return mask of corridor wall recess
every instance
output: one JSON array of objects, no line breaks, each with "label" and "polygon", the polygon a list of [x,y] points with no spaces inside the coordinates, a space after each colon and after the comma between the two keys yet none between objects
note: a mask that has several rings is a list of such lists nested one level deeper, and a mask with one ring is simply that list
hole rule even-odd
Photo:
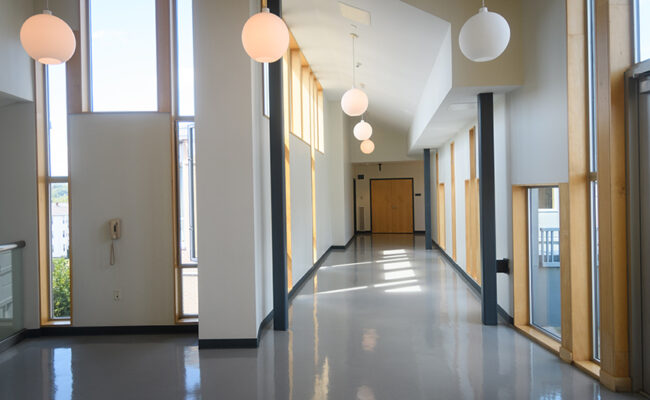
[{"label": "corridor wall recess", "polygon": [[274,14],[270,13],[269,8],[263,8],[261,12],[250,17],[245,24],[242,31],[242,43],[245,50],[250,57],[254,60],[261,63],[271,63],[280,59],[286,52],[289,46],[289,31],[285,23],[281,18]]},{"label": "corridor wall recess", "polygon": [[462,52],[467,58],[475,62],[485,62],[493,60],[500,56],[504,52],[508,45],[510,38],[510,30],[509,25],[505,18],[497,13],[488,11],[484,0],[478,13],[468,19],[461,29],[459,36],[459,45]]},{"label": "corridor wall recess", "polygon": [[67,62],[71,58],[75,51],[76,45],[76,40],[73,32],[69,25],[61,19],[53,15],[46,4],[46,9],[40,14],[33,15],[24,22],[20,31],[20,40],[24,49],[31,58],[43,64],[55,65]]},{"label": "corridor wall recess", "polygon": [[365,92],[360,89],[356,88],[356,77],[355,72],[357,65],[355,62],[355,40],[359,36],[351,32],[352,44],[352,88],[344,93],[341,99],[341,105],[342,109],[347,115],[352,117],[359,116],[365,113],[368,107],[368,98]]}]

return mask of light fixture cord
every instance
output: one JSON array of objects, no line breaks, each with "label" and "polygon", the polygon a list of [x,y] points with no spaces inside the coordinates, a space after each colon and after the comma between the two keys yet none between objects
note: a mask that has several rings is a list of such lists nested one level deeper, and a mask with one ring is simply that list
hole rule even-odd
[{"label": "light fixture cord", "polygon": [[482,6],[484,9],[485,5],[485,0],[482,0]]},{"label": "light fixture cord", "polygon": [[49,0],[46,0],[46,9],[49,10]]}]

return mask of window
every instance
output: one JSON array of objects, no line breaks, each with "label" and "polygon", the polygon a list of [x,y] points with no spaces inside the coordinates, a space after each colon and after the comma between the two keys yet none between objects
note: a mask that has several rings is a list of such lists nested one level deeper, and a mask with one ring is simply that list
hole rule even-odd
[{"label": "window", "polygon": [[646,60],[650,58],[650,0],[636,0],[635,5],[635,45],[636,61],[638,62]]},{"label": "window", "polygon": [[[560,266],[560,228],[559,201],[559,187],[544,187],[542,188],[529,188],[528,193],[529,258],[529,272],[530,324],[553,337],[560,339],[561,335],[561,303]],[[552,207],[548,208],[550,202]],[[547,204],[542,204],[542,200]]]},{"label": "window", "polygon": [[176,3],[176,18],[177,40],[176,53],[177,61],[177,91],[178,95],[177,108],[178,108],[177,115],[182,116],[195,116],[194,99],[194,63],[193,38],[192,0],[178,0]]},{"label": "window", "polygon": [[270,106],[269,77],[269,63],[263,63],[263,115],[270,118]]},{"label": "window", "polygon": [[197,240],[196,231],[196,213],[195,160],[194,122],[179,121],[177,124],[177,150],[178,156],[177,163],[178,175],[177,179],[178,191],[179,225],[179,244],[181,259],[181,265],[196,264],[197,260],[196,244]]},{"label": "window", "polygon": [[600,303],[599,280],[598,222],[598,206],[597,151],[596,114],[596,104],[595,55],[595,7],[594,0],[588,0],[587,4],[588,54],[588,87],[589,109],[589,150],[590,208],[591,282],[591,318],[592,358],[596,361],[600,360]]},{"label": "window", "polygon": [[46,66],[46,91],[47,121],[48,165],[49,228],[49,248],[50,252],[49,263],[49,319],[70,319],[70,291],[71,293],[69,242],[69,208],[67,114],[66,73],[65,64]]},{"label": "window", "polygon": [[197,231],[195,162],[196,158],[194,113],[195,115],[194,96],[193,30],[192,11],[192,0],[175,0],[175,6],[176,34],[175,39],[176,50],[175,71],[177,85],[175,93],[175,126],[176,162],[177,229],[177,247],[178,258],[176,262],[177,286],[178,290],[177,305],[179,319],[198,317],[198,278]]},{"label": "window", "polygon": [[323,101],[324,101],[323,96],[323,91],[319,89],[317,99],[318,107],[317,105],[318,119],[318,145],[317,149],[322,152],[326,151],[325,150],[324,145],[324,113],[323,106],[324,108]]},{"label": "window", "polygon": [[156,0],[140,0],[136,1],[126,0],[89,0],[90,32],[91,55],[90,59],[91,73],[91,107],[93,112],[137,111],[157,111],[158,107],[157,91],[156,14]]},{"label": "window", "polygon": [[290,61],[291,70],[290,74],[291,78],[291,132],[297,136],[302,137],[302,131],[301,126],[302,122],[301,89],[301,54],[299,50],[292,50],[291,53],[291,63]]},{"label": "window", "polygon": [[302,115],[302,138],[306,143],[311,144],[311,122],[310,118],[311,114],[310,105],[310,70],[308,66],[303,66],[301,70],[301,93]]}]

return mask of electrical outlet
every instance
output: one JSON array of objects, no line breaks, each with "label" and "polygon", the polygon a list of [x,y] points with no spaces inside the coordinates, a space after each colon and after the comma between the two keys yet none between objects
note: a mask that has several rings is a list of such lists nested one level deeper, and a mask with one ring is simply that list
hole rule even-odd
[{"label": "electrical outlet", "polygon": [[121,295],[120,290],[114,290],[113,293],[113,300],[117,302],[121,300]]}]

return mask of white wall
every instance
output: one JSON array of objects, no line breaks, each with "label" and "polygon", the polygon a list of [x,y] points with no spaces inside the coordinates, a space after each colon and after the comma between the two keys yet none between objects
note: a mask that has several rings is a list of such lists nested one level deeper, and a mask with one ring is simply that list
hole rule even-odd
[{"label": "white wall", "polygon": [[292,275],[294,284],[313,266],[312,232],[312,192],[310,146],[291,133],[290,138],[291,214],[292,262]]},{"label": "white wall", "polygon": [[564,183],[568,180],[567,111],[566,35],[566,15],[565,2],[561,0],[551,0],[542,2],[527,0],[522,3],[523,13],[523,41],[529,45],[523,47],[524,84],[521,88],[508,94],[507,99],[509,112],[512,170],[512,184]]},{"label": "white wall", "polygon": [[[77,326],[139,325],[174,324],[174,302],[171,176],[170,122],[169,114],[159,113],[71,114],[69,121],[71,260],[72,278],[73,324]],[[110,238],[108,228],[108,219],[122,218],[122,237],[115,242],[116,265],[109,265]],[[121,300],[117,302],[113,300],[113,290],[121,290]]]},{"label": "white wall", "polygon": [[346,244],[354,235],[353,212],[353,204],[352,181],[353,173],[350,161],[350,141],[347,135],[351,134],[346,123],[346,118],[341,110],[339,101],[326,101],[324,106],[325,120],[326,124],[325,129],[327,133],[325,137],[325,152],[330,155],[328,163],[328,177],[330,192],[330,212],[332,224],[332,241],[334,245],[341,246]]},{"label": "white wall", "polygon": [[[22,47],[19,37],[20,28],[25,20],[33,14],[34,6],[33,1],[21,0],[3,0],[0,4],[0,55],[0,72],[0,94],[4,93],[19,99],[33,101],[33,63]],[[3,101],[2,95],[0,101]]]},{"label": "white wall", "polygon": [[15,104],[0,108],[0,171],[5,171],[0,176],[0,244],[22,240],[26,241],[26,246],[23,250],[24,314],[25,328],[32,329],[39,327],[38,256],[36,157],[35,113],[34,104],[30,102]]},{"label": "white wall", "polygon": [[241,46],[241,23],[251,15],[251,4],[247,2],[196,0],[194,4],[195,59],[197,152],[197,183],[199,278],[199,313],[201,317],[199,328],[199,339],[256,338],[261,315],[257,297],[260,284],[256,263],[259,259],[255,243],[255,230],[262,228],[256,225],[256,194],[257,174],[254,145],[261,133],[253,128],[254,96],[260,96],[253,84],[254,80],[252,63]]},{"label": "white wall", "polygon": [[[317,253],[316,258],[319,259],[334,244],[333,237],[333,227],[332,214],[333,208],[330,200],[330,191],[335,189],[330,186],[329,169],[330,160],[334,155],[325,148],[325,153],[315,151],[315,167],[316,189],[316,220],[317,242]],[[332,134],[330,129],[329,133]]]},{"label": "white wall", "polygon": [[[356,188],[357,226],[357,230],[362,231],[371,231],[370,181],[371,179],[404,178],[413,178],[414,202],[414,231],[425,231],[424,206],[424,166],[423,161],[411,161],[407,162],[396,162],[382,163],[381,172],[377,163],[369,164],[353,164],[354,176],[365,175],[363,180],[356,179]],[[359,223],[362,219],[359,208],[364,207],[364,217],[363,215],[364,227]],[[419,193],[421,196],[414,196]]]},{"label": "white wall", "polygon": [[360,142],[353,136],[353,127],[361,120],[358,118],[352,118],[345,116],[345,134],[350,150],[350,162],[354,163],[373,162],[391,162],[400,161],[421,160],[423,156],[421,151],[414,155],[409,155],[409,137],[408,132],[399,130],[393,127],[378,121],[367,121],[373,126],[373,133],[371,139],[375,145],[375,150],[370,154],[363,154],[360,149]]}]

